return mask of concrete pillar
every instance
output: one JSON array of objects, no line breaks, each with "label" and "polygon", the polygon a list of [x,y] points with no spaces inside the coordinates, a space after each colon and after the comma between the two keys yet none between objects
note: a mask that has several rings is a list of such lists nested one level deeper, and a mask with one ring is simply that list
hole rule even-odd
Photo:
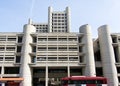
[{"label": "concrete pillar", "polygon": [[68,77],[70,77],[70,66],[67,67],[68,73]]},{"label": "concrete pillar", "polygon": [[67,32],[70,32],[71,24],[71,22],[70,19],[71,21],[70,16],[71,16],[70,9],[69,7],[66,7],[66,11],[67,19]]},{"label": "concrete pillar", "polygon": [[21,77],[25,78],[24,79],[21,83],[21,86],[32,86],[32,78],[31,69],[29,65],[30,62],[31,64],[31,56],[28,54],[32,52],[32,49],[30,43],[32,43],[32,38],[30,34],[33,32],[37,31],[36,30],[34,26],[30,24],[26,24],[25,26],[24,24],[24,29],[23,33],[24,33],[23,39],[23,43],[21,55],[21,62],[20,71]]},{"label": "concrete pillar", "polygon": [[[1,78],[3,78],[4,72],[4,66],[2,64],[1,73]],[[1,85],[4,86],[5,86],[5,83],[2,82]],[[4,59],[4,61],[5,61],[5,60]]]},{"label": "concrete pillar", "polygon": [[48,66],[46,66],[46,74],[45,75],[46,79],[45,84],[46,82],[46,86],[48,86]]},{"label": "concrete pillar", "polygon": [[[1,72],[1,79],[3,77],[4,73],[4,67],[2,63]],[[4,59],[4,61],[5,61],[5,60]]]},{"label": "concrete pillar", "polygon": [[52,32],[52,13],[53,9],[54,8],[50,7],[48,9],[48,32]]},{"label": "concrete pillar", "polygon": [[115,58],[112,44],[112,40],[110,34],[109,27],[110,26],[104,25],[98,28],[98,37],[99,35],[98,39],[99,37],[100,50],[101,54],[102,64],[103,68],[104,76],[107,77],[108,81],[108,86],[118,86],[117,69],[116,71],[115,60]]},{"label": "concrete pillar", "polygon": [[82,38],[82,43],[86,44],[84,45],[82,50],[83,52],[84,53],[85,53],[84,57],[84,61],[86,65],[85,68],[85,75],[88,76],[96,76],[95,69],[95,64],[94,60],[95,62],[94,58],[93,45],[92,36],[91,31],[91,27],[87,24],[85,25],[84,25],[80,27],[80,31],[78,32],[83,33],[84,33],[83,37]]}]

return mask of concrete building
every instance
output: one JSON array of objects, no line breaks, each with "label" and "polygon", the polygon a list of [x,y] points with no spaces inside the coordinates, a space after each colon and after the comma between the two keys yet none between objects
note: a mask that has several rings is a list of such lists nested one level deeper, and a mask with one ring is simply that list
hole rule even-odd
[{"label": "concrete building", "polygon": [[[77,76],[81,75],[88,76],[104,76],[108,78],[108,82],[109,86],[116,86],[120,85],[120,34],[110,34],[109,27],[106,25],[99,27],[98,31],[98,35],[99,35],[97,39],[93,41],[92,36],[91,29],[90,25],[86,24],[81,26],[78,33],[70,32],[70,9],[68,6],[65,11],[53,11],[53,7],[49,7],[48,10],[48,22],[46,23],[36,23],[31,20],[29,20],[28,24],[24,25],[23,30],[23,32],[16,33],[8,32],[4,33],[0,33],[0,64],[1,78],[15,78],[14,81],[16,81],[20,82],[20,86],[49,86],[49,84],[54,84],[59,85],[60,83],[60,78],[67,76]],[[3,83],[2,82],[2,86],[4,86],[7,84]],[[19,78],[23,78],[24,79],[19,79]]]}]

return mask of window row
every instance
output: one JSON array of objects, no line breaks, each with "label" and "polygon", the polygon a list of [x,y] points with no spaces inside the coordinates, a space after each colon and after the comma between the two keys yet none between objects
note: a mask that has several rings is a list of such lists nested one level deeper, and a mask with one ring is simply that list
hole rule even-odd
[{"label": "window row", "polygon": [[48,41],[46,40],[51,41],[77,41],[77,38],[47,38],[49,39],[45,38],[38,38],[38,41]]},{"label": "window row", "polygon": [[32,60],[34,63],[35,60],[40,61],[78,61],[80,59],[77,57],[36,57],[38,58],[33,57],[32,59],[34,60]]},{"label": "window row", "polygon": [[[76,47],[57,47],[59,48],[55,47],[48,47],[48,51],[58,51],[56,50],[61,51],[68,51],[66,50],[71,51],[77,51],[79,49]],[[47,47],[38,47],[38,51],[46,51],[47,49]]]},{"label": "window row", "polygon": [[12,38],[8,37],[4,36],[6,37],[0,37],[0,41],[2,42],[2,41],[15,42],[17,41],[18,43],[22,42],[22,36],[18,36],[18,38],[16,37],[10,37]]}]

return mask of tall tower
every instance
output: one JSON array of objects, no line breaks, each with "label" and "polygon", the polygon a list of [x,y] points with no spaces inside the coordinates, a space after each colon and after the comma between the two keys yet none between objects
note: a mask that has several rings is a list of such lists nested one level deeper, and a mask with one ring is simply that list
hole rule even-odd
[{"label": "tall tower", "polygon": [[91,27],[87,24],[88,25],[84,25],[80,27],[80,31],[79,32],[84,34],[83,38],[82,39],[83,44],[85,44],[83,47],[83,53],[85,53],[84,57],[84,61],[86,65],[85,70],[85,75],[88,76],[95,76],[96,75],[95,70],[95,65],[94,58],[93,45],[92,36],[91,31]]},{"label": "tall tower", "polygon": [[31,69],[29,65],[30,62],[31,64],[31,58],[30,54],[32,50],[30,43],[32,43],[32,38],[30,34],[33,32],[35,32],[36,29],[35,28],[32,24],[31,26],[31,22],[30,20],[28,25],[27,23],[24,27],[24,29],[23,34],[24,32],[23,41],[22,51],[21,62],[20,73],[21,77],[25,78],[24,79],[22,83],[21,82],[21,86],[32,86],[32,78]]},{"label": "tall tower", "polygon": [[110,35],[109,26],[105,25],[104,25],[100,27],[99,26],[98,32],[100,47],[101,56],[102,60],[102,64],[103,68],[104,76],[108,78],[108,81],[109,85],[107,86],[118,86],[117,69],[116,71],[115,60],[114,53],[112,44],[112,40]]},{"label": "tall tower", "polygon": [[49,28],[48,32],[69,32],[70,30],[70,8],[68,7],[67,6],[65,11],[53,11],[53,9],[54,8],[50,7],[48,9],[48,30]]}]

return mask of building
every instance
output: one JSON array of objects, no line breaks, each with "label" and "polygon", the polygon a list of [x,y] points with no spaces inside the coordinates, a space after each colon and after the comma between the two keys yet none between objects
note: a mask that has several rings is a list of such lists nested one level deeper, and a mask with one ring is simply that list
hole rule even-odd
[{"label": "building", "polygon": [[[110,34],[109,27],[106,25],[99,27],[98,31],[98,35],[99,35],[97,39],[93,41],[92,36],[91,29],[90,25],[86,24],[81,26],[78,33],[76,33],[70,32],[70,12],[69,7],[66,7],[66,10],[61,12],[57,11],[53,11],[52,7],[48,7],[48,23],[36,23],[31,20],[29,20],[28,24],[24,25],[23,32],[13,33],[12,32],[0,33],[0,62],[1,80],[1,86],[5,86],[5,82],[11,81],[18,82],[16,86],[20,85],[21,86],[49,86],[49,84],[55,84],[58,86],[60,83],[60,78],[67,76],[77,76],[81,75],[88,76],[104,76],[108,78],[108,82],[109,86],[116,86],[120,85],[120,34]],[[7,80],[2,80],[5,78]]]}]

